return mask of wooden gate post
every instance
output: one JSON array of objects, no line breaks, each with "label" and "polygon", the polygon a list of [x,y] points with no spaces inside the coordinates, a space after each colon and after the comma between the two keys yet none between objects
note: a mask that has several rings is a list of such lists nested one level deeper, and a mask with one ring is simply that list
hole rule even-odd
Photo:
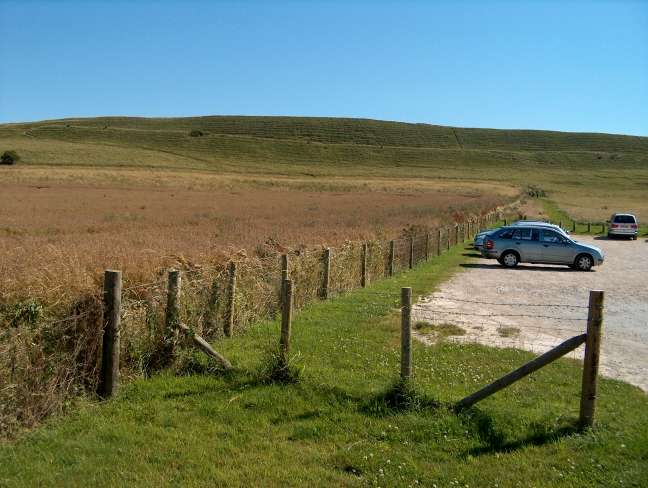
[{"label": "wooden gate post", "polygon": [[437,256],[440,256],[442,252],[441,246],[442,244],[442,230],[439,228],[437,231]]},{"label": "wooden gate post", "polygon": [[411,378],[412,370],[411,337],[411,316],[412,294],[412,289],[409,287],[405,287],[401,289],[401,370],[400,375],[401,381],[407,381]]},{"label": "wooden gate post", "polygon": [[231,337],[233,332],[234,320],[235,297],[236,289],[236,269],[237,267],[235,262],[229,262],[229,272],[227,306],[227,317],[224,326],[224,333],[226,337]]},{"label": "wooden gate post", "polygon": [[414,265],[414,237],[412,236],[410,237],[409,246],[409,268],[412,269]]},{"label": "wooden gate post", "polygon": [[121,299],[122,287],[121,271],[111,270],[106,270],[104,276],[104,293],[103,300],[104,304],[103,319],[102,359],[101,366],[101,373],[98,392],[99,396],[103,398],[108,398],[116,393],[119,386],[120,340]]},{"label": "wooden gate post", "polygon": [[167,303],[165,313],[165,322],[167,346],[169,355],[173,355],[177,343],[178,335],[178,324],[180,320],[180,304],[181,282],[181,275],[179,270],[169,270],[168,274],[167,295]]},{"label": "wooden gate post", "polygon": [[596,403],[597,391],[598,372],[600,353],[601,332],[603,321],[604,291],[590,291],[589,300],[589,306],[583,370],[579,422],[580,428],[593,428]]},{"label": "wooden gate post", "polygon": [[293,284],[292,280],[288,279],[283,283],[282,312],[282,316],[280,340],[280,354],[279,359],[281,368],[287,367],[289,359],[290,346],[292,313],[293,301]]},{"label": "wooden gate post", "polygon": [[331,258],[331,248],[326,248],[323,255],[324,267],[323,279],[322,290],[322,299],[329,299],[330,278]]},{"label": "wooden gate post", "polygon": [[389,256],[388,269],[389,275],[390,277],[394,275],[394,270],[395,248],[395,242],[396,241],[392,240],[390,241]]},{"label": "wooden gate post", "polygon": [[367,264],[368,246],[366,242],[362,244],[361,267],[361,288],[365,288],[367,284]]}]

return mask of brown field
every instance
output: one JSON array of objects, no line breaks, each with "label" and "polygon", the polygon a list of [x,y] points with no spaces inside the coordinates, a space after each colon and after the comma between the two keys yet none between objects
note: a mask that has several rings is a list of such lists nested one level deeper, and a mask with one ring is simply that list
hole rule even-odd
[{"label": "brown field", "polygon": [[334,246],[348,240],[383,238],[398,235],[408,225],[432,225],[444,218],[459,217],[502,202],[518,193],[515,188],[492,183],[396,179],[311,178],[226,175],[212,173],[132,170],[104,170],[69,168],[31,168],[8,168],[2,170],[3,189],[0,195],[0,271],[5,277],[0,298],[6,301],[23,297],[72,297],[83,291],[95,288],[104,268],[123,269],[127,284],[149,280],[165,267],[179,261],[206,263],[236,252],[259,253],[266,248]]}]

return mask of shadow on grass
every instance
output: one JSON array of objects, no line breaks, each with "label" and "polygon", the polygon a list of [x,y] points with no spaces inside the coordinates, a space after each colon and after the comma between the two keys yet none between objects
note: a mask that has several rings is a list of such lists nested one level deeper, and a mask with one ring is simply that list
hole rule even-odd
[{"label": "shadow on grass", "polygon": [[424,409],[435,409],[440,406],[439,402],[433,399],[420,394],[416,390],[410,382],[399,380],[386,390],[373,397],[364,400],[360,406],[360,412],[377,417],[395,415],[402,412],[411,411],[420,411]]},{"label": "shadow on grass", "polygon": [[463,456],[477,456],[487,454],[512,452],[528,446],[539,446],[555,442],[565,437],[581,432],[577,424],[576,419],[560,427],[549,426],[539,422],[531,424],[525,438],[513,441],[507,441],[505,435],[496,429],[492,417],[476,407],[472,407],[459,415],[470,430],[476,434],[485,445],[473,448],[463,453]]}]

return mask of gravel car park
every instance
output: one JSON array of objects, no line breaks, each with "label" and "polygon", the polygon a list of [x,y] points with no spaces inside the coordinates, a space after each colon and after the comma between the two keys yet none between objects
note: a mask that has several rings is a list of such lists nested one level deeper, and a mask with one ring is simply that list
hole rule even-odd
[{"label": "gravel car park", "polygon": [[[577,272],[562,266],[522,264],[513,269],[503,267],[493,260],[474,259],[464,265],[466,271],[458,274],[441,286],[437,293],[422,299],[413,309],[413,319],[440,324],[455,324],[465,330],[465,335],[455,337],[449,340],[477,342],[500,347],[513,347],[541,353],[570,337],[584,332],[589,290],[605,290],[605,310],[601,370],[604,375],[624,380],[636,385],[648,393],[648,289],[646,285],[648,273],[648,243],[642,240],[626,241],[578,236],[578,240],[601,248],[606,253],[606,264],[589,273]],[[423,342],[434,341],[434,336],[414,333]],[[503,310],[514,311],[516,316],[501,316]],[[582,358],[582,347],[571,357]],[[520,304],[514,308],[507,308],[506,304]],[[566,308],[550,305],[573,305]]]}]

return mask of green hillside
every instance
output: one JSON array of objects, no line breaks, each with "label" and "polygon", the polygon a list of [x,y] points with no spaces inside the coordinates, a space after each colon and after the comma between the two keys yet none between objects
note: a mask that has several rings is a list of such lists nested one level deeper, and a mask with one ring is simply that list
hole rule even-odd
[{"label": "green hillside", "polygon": [[[603,134],[518,130],[474,129],[360,119],[286,117],[209,116],[181,118],[151,118],[117,117],[83,118],[0,125],[0,150],[17,150],[25,166],[127,167],[286,175],[404,178],[425,178],[505,182],[524,187],[530,184],[542,187],[563,208],[580,218],[605,218],[611,208],[633,208],[648,219],[648,194],[648,137]],[[191,136],[191,131],[200,131],[200,136]]]}]

